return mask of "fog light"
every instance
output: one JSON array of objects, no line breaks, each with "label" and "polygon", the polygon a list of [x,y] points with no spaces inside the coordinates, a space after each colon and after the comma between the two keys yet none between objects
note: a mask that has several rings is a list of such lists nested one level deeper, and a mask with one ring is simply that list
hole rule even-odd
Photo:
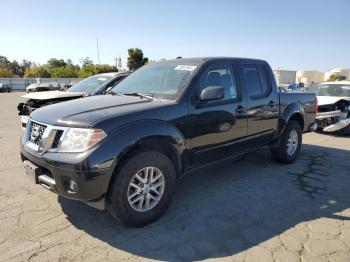
[{"label": "fog light", "polygon": [[69,185],[68,191],[67,192],[72,194],[77,193],[78,189],[77,183],[73,180],[70,180]]}]

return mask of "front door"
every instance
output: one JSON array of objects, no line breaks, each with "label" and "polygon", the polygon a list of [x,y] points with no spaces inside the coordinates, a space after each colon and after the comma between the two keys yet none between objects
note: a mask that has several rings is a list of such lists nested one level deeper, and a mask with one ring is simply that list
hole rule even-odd
[{"label": "front door", "polygon": [[[196,88],[196,97],[195,101],[190,108],[190,119],[189,123],[190,129],[191,148],[193,153],[193,167],[198,166],[217,160],[227,158],[239,151],[238,141],[247,136],[247,106],[241,89],[238,84],[235,66],[229,63],[214,63],[207,66],[199,78],[194,88]],[[219,100],[203,102],[199,101],[201,91],[208,86],[223,86],[225,93],[224,98]]]}]

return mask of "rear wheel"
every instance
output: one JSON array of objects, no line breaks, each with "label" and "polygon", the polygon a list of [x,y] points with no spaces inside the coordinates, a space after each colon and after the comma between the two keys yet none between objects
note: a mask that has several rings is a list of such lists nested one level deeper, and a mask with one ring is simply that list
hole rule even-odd
[{"label": "rear wheel", "polygon": [[121,168],[117,171],[110,187],[107,199],[107,209],[111,215],[119,220],[127,226],[138,227],[146,225],[158,219],[166,210],[170,203],[175,191],[176,179],[176,172],[172,163],[168,157],[161,153],[152,151],[141,152],[134,155],[126,160]]},{"label": "rear wheel", "polygon": [[301,125],[296,121],[292,120],[287,123],[287,125],[281,137],[280,141],[279,146],[275,148],[271,148],[271,155],[274,160],[281,163],[287,163],[285,164],[291,163],[295,161],[299,153],[301,147],[302,141],[302,130]]}]

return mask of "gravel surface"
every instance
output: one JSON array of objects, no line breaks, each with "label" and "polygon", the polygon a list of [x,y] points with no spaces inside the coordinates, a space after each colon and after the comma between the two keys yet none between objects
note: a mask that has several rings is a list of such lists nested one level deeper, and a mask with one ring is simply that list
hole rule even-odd
[{"label": "gravel surface", "polygon": [[281,165],[271,161],[267,150],[262,150],[247,156],[236,162],[232,161],[201,170],[188,175],[178,183],[177,193],[173,202],[166,214],[156,223],[140,229],[127,228],[116,222],[105,212],[93,209],[82,203],[61,198],[38,185],[34,185],[26,178],[19,155],[19,140],[22,133],[16,107],[22,93],[0,94],[0,261],[121,261],[125,260],[138,261],[142,260],[187,261],[209,259],[232,261],[318,261],[350,261],[350,137],[340,137],[313,133],[304,135],[300,158],[292,165]]}]

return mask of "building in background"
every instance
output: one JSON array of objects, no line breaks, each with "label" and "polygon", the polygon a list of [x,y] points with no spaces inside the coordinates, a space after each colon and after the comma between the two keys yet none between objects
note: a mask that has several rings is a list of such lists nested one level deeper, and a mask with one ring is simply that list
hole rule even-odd
[{"label": "building in background", "polygon": [[288,70],[273,70],[277,83],[278,84],[292,84],[296,83],[296,71]]},{"label": "building in background", "polygon": [[323,72],[317,71],[297,71],[296,78],[296,82],[299,83],[309,84],[312,83],[319,83],[323,82],[325,78],[325,74]]},{"label": "building in background", "polygon": [[347,79],[345,80],[350,80],[350,69],[344,68],[333,68],[326,72],[326,73],[318,71],[304,71],[282,70],[273,70],[277,83],[278,84],[304,83],[304,84],[308,85],[312,83],[320,83],[328,80],[331,75],[339,75],[343,76]]},{"label": "building in background", "polygon": [[350,69],[342,68],[332,68],[334,69],[330,69],[327,73],[326,71],[324,79],[325,81],[330,78],[331,75],[340,75],[345,77],[346,79],[344,80],[350,80]]}]

